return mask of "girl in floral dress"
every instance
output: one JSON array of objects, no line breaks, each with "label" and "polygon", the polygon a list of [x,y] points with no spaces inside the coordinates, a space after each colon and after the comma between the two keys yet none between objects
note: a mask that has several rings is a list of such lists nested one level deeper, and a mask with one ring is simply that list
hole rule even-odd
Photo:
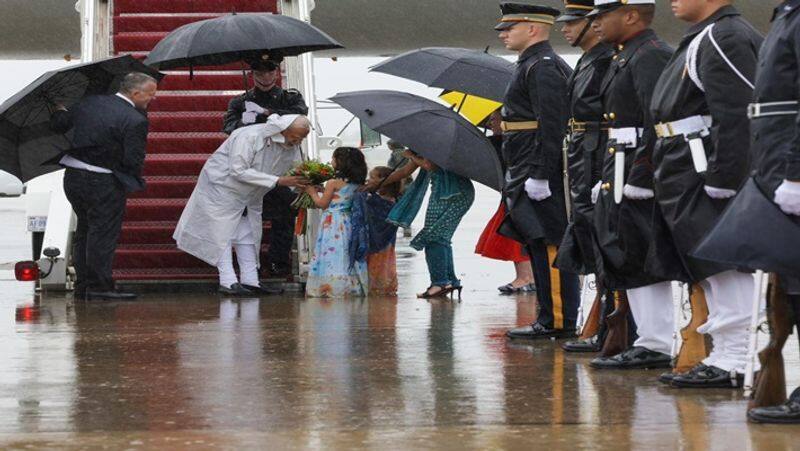
[{"label": "girl in floral dress", "polygon": [[351,262],[349,251],[352,230],[351,219],[351,206],[354,194],[365,181],[367,173],[367,168],[364,156],[358,148],[340,147],[333,152],[332,165],[336,171],[336,178],[327,182],[321,194],[316,187],[307,187],[306,191],[318,207],[324,209],[306,286],[306,297],[364,297],[368,291],[368,274],[366,262]]}]

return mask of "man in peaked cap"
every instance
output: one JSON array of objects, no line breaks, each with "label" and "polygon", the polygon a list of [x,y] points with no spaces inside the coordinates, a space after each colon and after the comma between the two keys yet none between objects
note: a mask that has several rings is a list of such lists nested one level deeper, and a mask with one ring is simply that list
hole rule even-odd
[{"label": "man in peaked cap", "polygon": [[549,42],[549,35],[559,11],[548,7],[517,3],[501,3],[502,17],[496,28],[507,49],[519,53],[519,58],[501,110],[503,135],[502,153],[506,164],[504,198],[509,212],[498,232],[527,244],[533,267],[539,307],[538,319],[531,325],[509,330],[508,337],[531,339],[574,336],[579,300],[578,275],[551,268],[567,224],[565,197],[562,174],[562,146],[569,109],[567,103],[567,80],[571,74],[571,69],[554,51]]},{"label": "man in peaked cap", "polygon": [[[637,326],[638,338],[630,348],[616,355],[596,358],[590,362],[592,367],[604,369],[665,368],[670,366],[673,328],[673,306],[671,278],[649,273],[644,268],[653,230],[652,221],[655,205],[653,198],[652,164],[649,157],[657,140],[650,112],[651,97],[657,80],[673,52],[650,28],[655,12],[655,0],[594,0],[595,8],[588,16],[596,18],[592,26],[603,41],[615,46],[611,64],[600,88],[605,120],[609,122],[608,138],[601,177],[593,189],[597,201],[594,212],[595,236],[598,271],[605,288],[619,291],[622,304],[627,300]],[[664,254],[663,258],[678,258]]]},{"label": "man in peaked cap", "polygon": [[[565,0],[565,12],[555,20],[561,24],[561,30],[571,47],[579,48],[584,52],[567,83],[569,102],[569,123],[566,153],[571,201],[571,221],[566,230],[555,264],[561,270],[587,275],[595,273],[595,260],[593,248],[593,234],[591,190],[599,178],[606,142],[608,125],[603,120],[603,110],[600,95],[600,86],[611,61],[613,50],[609,44],[601,42],[595,32],[590,29],[593,18],[587,16],[593,9],[593,0]],[[564,343],[562,347],[569,352],[595,352],[601,349],[605,335],[604,319],[606,310],[614,305],[608,301],[614,298],[599,285],[596,298],[580,339]]]}]

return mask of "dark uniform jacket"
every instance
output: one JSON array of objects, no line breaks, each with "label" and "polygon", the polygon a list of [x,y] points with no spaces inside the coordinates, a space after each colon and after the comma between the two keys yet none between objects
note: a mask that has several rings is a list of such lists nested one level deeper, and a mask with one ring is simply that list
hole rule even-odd
[{"label": "dark uniform jacket", "polygon": [[137,109],[125,100],[115,95],[96,95],[87,97],[67,111],[58,111],[54,113],[51,122],[51,128],[60,133],[67,133],[72,146],[66,153],[86,163],[111,170],[127,192],[139,191],[145,189],[145,182],[141,176],[145,158],[149,124],[146,113]]},{"label": "dark uniform jacket", "polygon": [[228,109],[224,117],[223,131],[227,134],[231,134],[235,130],[245,125],[241,122],[242,116],[246,109],[245,104],[246,101],[251,101],[268,110],[268,113],[258,115],[255,123],[265,123],[269,114],[277,114],[281,115],[290,114],[299,114],[306,115],[308,112],[308,108],[301,93],[294,89],[284,89],[278,86],[275,86],[267,92],[254,88],[232,99],[229,103]]},{"label": "dark uniform jacket", "polygon": [[[778,6],[774,13],[772,27],[760,50],[757,73],[753,97],[753,102],[762,103],[800,100],[800,0],[787,0]],[[753,168],[756,182],[769,199],[774,199],[774,192],[783,180],[800,181],[800,116],[783,115],[754,118],[751,123]],[[800,280],[792,277],[788,282],[788,292],[800,295]],[[774,237],[790,246],[797,246],[800,239],[797,235],[787,237]],[[800,216],[788,215],[796,224],[800,225]]]},{"label": "dark uniform jacket", "polygon": [[[700,281],[714,274],[734,268],[695,259],[687,256],[715,223],[729,200],[714,200],[705,193],[704,185],[736,191],[745,181],[749,167],[749,122],[746,112],[752,96],[751,85],[755,77],[757,54],[763,38],[739,13],[733,6],[726,6],[704,21],[693,26],[689,29],[656,85],[651,108],[654,120],[658,123],[667,123],[698,115],[713,117],[709,136],[703,139],[709,169],[702,175],[695,170],[689,145],[683,136],[659,138],[652,157],[655,168],[655,192],[664,221],[655,223],[654,240],[666,240],[662,245],[675,244],[684,268],[664,268],[664,260],[651,253],[647,268],[654,272],[669,274],[685,268],[686,276],[692,281]],[[692,41],[712,23],[711,35],[703,36],[697,51],[696,68],[704,93],[687,74],[687,52]],[[728,59],[747,81],[743,80],[723,58]],[[712,38],[724,53],[724,58],[715,48]],[[669,230],[657,230],[662,223]]]},{"label": "dark uniform jacket", "polygon": [[[651,30],[647,29],[615,49],[615,54],[601,87],[603,100],[604,116],[613,128],[637,127],[644,131],[635,148],[624,148],[627,178],[624,183],[644,188],[652,188],[653,165],[649,158],[656,138],[649,107],[656,82],[672,54],[672,49]],[[614,154],[619,146],[613,141],[609,140],[602,171],[602,178],[605,188],[601,190],[594,214],[597,265],[599,274],[607,289],[624,289],[641,287],[665,280],[646,273],[643,269],[651,237],[654,200],[623,200],[619,205],[614,202],[613,185],[622,182],[614,180]]]},{"label": "dark uniform jacket", "polygon": [[[567,222],[562,173],[562,146],[568,114],[566,83],[572,69],[553,50],[549,42],[545,41],[532,45],[521,54],[506,93],[501,113],[504,121],[509,122],[538,121],[538,130],[508,131],[504,133],[502,153],[506,169],[504,196],[509,211],[500,229],[500,233],[521,242],[530,243],[543,239],[549,245],[557,245],[561,242]],[[548,180],[552,196],[540,202],[530,200],[523,187],[528,178]]]},{"label": "dark uniform jacket", "polygon": [[613,50],[608,44],[600,43],[587,52],[580,58],[572,75],[568,81],[568,90],[571,120],[580,123],[585,130],[568,131],[569,137],[567,154],[572,216],[561,244],[555,264],[560,269],[580,274],[589,274],[595,272],[595,260],[592,241],[593,227],[592,213],[595,205],[591,202],[591,190],[600,178],[600,173],[604,156],[607,133],[602,130],[603,112],[600,88],[612,58]]}]

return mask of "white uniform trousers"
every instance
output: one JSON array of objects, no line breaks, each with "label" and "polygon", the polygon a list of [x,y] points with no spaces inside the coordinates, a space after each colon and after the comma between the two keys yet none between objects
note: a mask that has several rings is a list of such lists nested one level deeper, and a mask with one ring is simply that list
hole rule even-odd
[{"label": "white uniform trousers", "polygon": [[748,330],[752,305],[752,297],[755,283],[753,275],[731,270],[711,276],[699,283],[705,293],[709,312],[708,321],[696,329],[699,333],[708,334],[712,337],[713,343],[712,353],[702,363],[717,367],[726,371],[735,371],[742,374],[745,368],[749,337]]},{"label": "white uniform trousers", "polygon": [[672,295],[672,283],[668,281],[633,289],[626,290],[628,297],[630,308],[637,326],[638,339],[634,342],[634,346],[638,346],[666,354],[670,354],[674,327],[674,303]]}]

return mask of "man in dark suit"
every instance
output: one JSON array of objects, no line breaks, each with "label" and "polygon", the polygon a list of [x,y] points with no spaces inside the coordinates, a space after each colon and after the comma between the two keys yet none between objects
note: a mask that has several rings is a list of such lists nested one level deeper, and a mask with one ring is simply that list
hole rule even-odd
[{"label": "man in dark suit", "polygon": [[[307,115],[308,108],[301,93],[294,89],[284,89],[279,85],[281,57],[273,56],[265,53],[249,62],[255,87],[230,100],[223,122],[223,132],[230,135],[236,129],[254,124],[265,123],[269,115],[274,114],[282,115],[291,114]],[[269,191],[264,197],[263,210],[263,219],[271,221],[269,240],[270,244],[265,266],[272,277],[291,275],[291,253],[293,241],[295,212],[291,205],[297,195],[289,188],[279,186]]]},{"label": "man in dark suit", "polygon": [[116,292],[112,275],[112,263],[121,229],[128,193],[143,190],[146,184],[140,175],[144,164],[148,127],[146,109],[156,94],[157,80],[142,73],[129,73],[123,80],[117,95],[88,96],[69,110],[62,107],[52,116],[51,127],[56,131],[69,134],[72,146],[59,161],[65,168],[64,191],[77,217],[77,227],[73,240],[73,261],[77,278],[75,289],[76,298],[114,300],[128,300],[136,298],[136,294]]}]

